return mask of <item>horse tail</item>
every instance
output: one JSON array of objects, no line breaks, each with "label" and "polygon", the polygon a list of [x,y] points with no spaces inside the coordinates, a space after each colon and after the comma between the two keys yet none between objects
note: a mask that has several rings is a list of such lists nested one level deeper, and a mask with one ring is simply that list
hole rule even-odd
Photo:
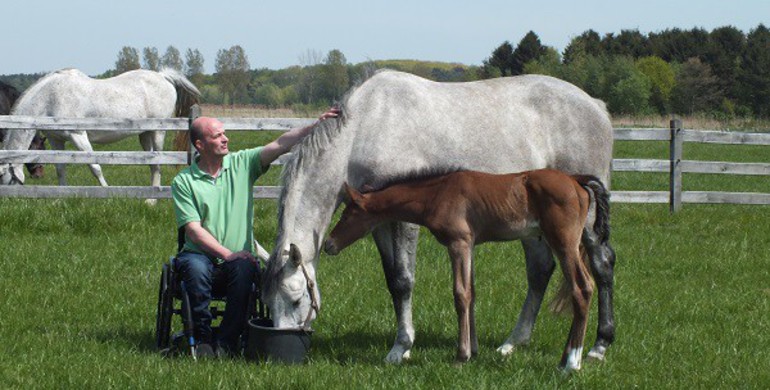
[{"label": "horse tail", "polygon": [[605,244],[609,241],[610,235],[610,225],[609,221],[610,215],[610,205],[609,200],[610,196],[608,191],[604,184],[596,176],[575,176],[576,181],[583,187],[589,190],[589,194],[593,193],[592,197],[595,203],[596,209],[596,214],[593,229],[597,237],[600,244]]},{"label": "horse tail", "polygon": [[[588,175],[589,176],[572,176],[581,187],[585,188],[595,203],[595,219],[593,229],[599,244],[605,244],[608,242],[610,233],[609,214],[609,193],[603,183],[597,177]],[[561,284],[558,291],[552,302],[550,303],[549,308],[552,312],[559,314],[567,313],[571,311],[571,285],[564,279]],[[591,270],[588,257],[588,253],[583,243],[580,244],[580,258],[584,265],[590,279],[592,279]]]},{"label": "horse tail", "polygon": [[[174,112],[174,117],[189,117],[191,112],[191,107],[196,104],[200,103],[201,95],[200,91],[186,77],[176,70],[171,68],[163,68],[159,73],[163,75],[175,88],[177,93],[177,99]],[[187,131],[181,131],[176,134],[174,141],[174,149],[178,151],[183,151],[187,150],[189,142],[189,135]]]}]

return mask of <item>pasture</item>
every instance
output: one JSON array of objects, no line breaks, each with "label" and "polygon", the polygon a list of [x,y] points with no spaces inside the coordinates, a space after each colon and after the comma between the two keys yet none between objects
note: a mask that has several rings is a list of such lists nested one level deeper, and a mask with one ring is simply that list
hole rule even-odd
[{"label": "pasture", "polygon": [[[669,215],[667,205],[612,204],[612,241],[619,257],[616,267],[616,307],[617,337],[604,363],[585,363],[582,370],[566,378],[556,369],[569,324],[569,317],[555,317],[543,309],[531,343],[505,359],[494,351],[511,331],[526,293],[523,253],[517,243],[479,245],[476,251],[477,319],[480,347],[478,358],[460,367],[453,365],[457,327],[452,297],[450,264],[445,249],[426,233],[420,236],[414,302],[416,341],[411,360],[402,366],[386,366],[382,361],[391,344],[395,328],[393,309],[373,242],[366,238],[334,258],[321,255],[319,277],[323,303],[315,328],[309,365],[291,367],[238,360],[197,362],[185,357],[163,359],[155,350],[153,337],[160,266],[176,248],[172,203],[165,199],[152,208],[135,199],[75,199],[43,200],[0,198],[0,237],[4,266],[0,278],[0,388],[116,387],[121,388],[195,387],[360,388],[552,388],[556,387],[595,388],[761,388],[770,383],[770,373],[764,369],[770,361],[770,270],[767,266],[770,209],[766,206],[688,205],[677,215]],[[767,177],[736,177],[687,174],[684,183],[685,190],[768,191]],[[687,145],[684,152],[688,159],[770,162],[766,147]],[[613,190],[666,190],[669,177],[665,174],[613,173]],[[257,200],[255,230],[257,239],[271,250],[276,229],[275,200]],[[667,144],[655,142],[618,142],[615,158],[667,158]],[[104,175],[112,185],[145,185],[148,167],[104,166]],[[230,133],[232,151],[263,143],[278,134]],[[68,167],[70,185],[96,185],[95,180],[85,166]],[[592,343],[595,337],[596,303],[594,299],[586,342]],[[130,139],[109,146],[110,150],[135,150],[137,141]],[[275,166],[258,184],[276,185],[280,169]],[[54,169],[49,164],[46,177],[29,184],[56,183]],[[175,168],[164,166],[162,183],[169,184]],[[548,295],[555,293],[557,270]]]}]

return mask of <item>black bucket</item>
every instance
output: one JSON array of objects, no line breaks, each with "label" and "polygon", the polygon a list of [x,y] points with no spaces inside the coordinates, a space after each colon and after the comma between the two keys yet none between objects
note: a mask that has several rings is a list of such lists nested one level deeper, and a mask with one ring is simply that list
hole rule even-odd
[{"label": "black bucket", "polygon": [[248,340],[245,352],[245,356],[250,359],[259,360],[268,360],[291,364],[296,364],[303,363],[306,357],[310,347],[310,337],[313,331],[299,328],[274,328],[270,319],[261,319],[258,318],[249,320],[248,324],[249,328]]}]

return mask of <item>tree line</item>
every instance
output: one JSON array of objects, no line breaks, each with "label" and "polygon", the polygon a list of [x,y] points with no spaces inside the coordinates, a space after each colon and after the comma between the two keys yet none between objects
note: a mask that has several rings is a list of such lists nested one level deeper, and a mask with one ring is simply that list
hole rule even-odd
[{"label": "tree line", "polygon": [[[562,52],[542,44],[536,33],[530,30],[515,46],[507,40],[493,50],[480,66],[411,60],[392,60],[350,64],[340,50],[335,49],[325,53],[309,50],[299,56],[299,64],[282,69],[252,69],[244,49],[238,45],[217,51],[214,74],[204,74],[204,56],[196,49],[186,49],[184,54],[172,45],[161,55],[155,47],[136,48],[126,46],[119,51],[114,68],[96,77],[109,77],[134,69],[157,70],[162,67],[174,68],[185,74],[201,91],[205,103],[262,105],[271,108],[286,107],[314,111],[337,100],[353,85],[373,69],[388,68],[409,72],[432,80],[446,82],[467,81],[532,73],[551,75],[573,83],[595,97],[606,101],[611,113],[632,115],[667,114],[705,114],[721,119],[737,117],[770,117],[770,30],[761,24],[746,34],[735,27],[727,26],[708,31],[701,28],[686,30],[676,28],[643,34],[637,30],[622,30],[619,34],[609,33],[602,36],[593,30],[588,30],[573,38]],[[24,89],[41,75],[0,76],[5,81]]]}]

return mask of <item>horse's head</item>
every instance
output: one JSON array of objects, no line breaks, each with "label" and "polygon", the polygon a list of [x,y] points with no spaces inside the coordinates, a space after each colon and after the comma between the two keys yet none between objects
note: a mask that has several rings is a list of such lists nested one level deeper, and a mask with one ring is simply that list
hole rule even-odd
[{"label": "horse's head", "polygon": [[[267,270],[263,275],[262,301],[269,307],[274,327],[279,328],[308,328],[311,321],[315,319],[320,308],[320,295],[317,287],[315,267],[312,258],[304,258],[301,250],[294,244],[290,244],[287,248],[274,250],[268,263]],[[315,253],[313,250],[304,253]]]},{"label": "horse's head", "polygon": [[341,251],[370,232],[375,226],[379,220],[367,211],[366,197],[351,187],[346,182],[345,187],[346,196],[345,199],[346,207],[341,216],[339,221],[327,238],[324,245],[324,251],[330,255],[336,255]]}]

